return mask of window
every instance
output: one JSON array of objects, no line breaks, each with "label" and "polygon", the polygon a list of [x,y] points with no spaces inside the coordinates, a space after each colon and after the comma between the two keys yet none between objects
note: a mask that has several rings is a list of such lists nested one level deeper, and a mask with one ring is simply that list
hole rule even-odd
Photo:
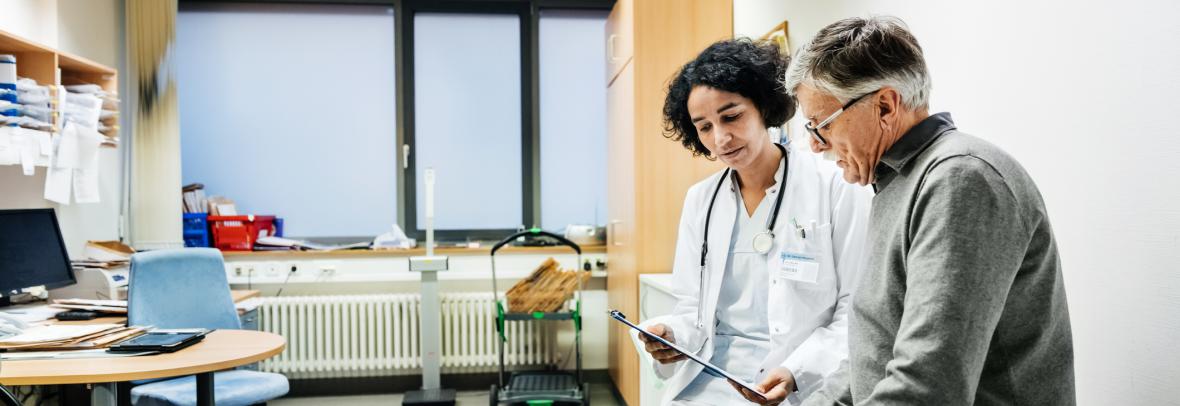
[{"label": "window", "polygon": [[604,35],[608,10],[542,10],[539,20],[540,159],[541,225],[544,229],[560,231],[570,224],[604,225],[607,215],[606,163],[607,159],[606,86],[603,80],[606,74]]},{"label": "window", "polygon": [[176,56],[181,118],[182,181],[205,183],[207,193],[234,198],[241,213],[274,214],[284,218],[285,235],[300,237],[376,236],[397,222],[398,209],[396,176],[399,166],[396,134],[394,14],[391,6],[261,4],[183,4],[178,15]]},{"label": "window", "polygon": [[418,12],[413,16],[414,128],[414,164],[416,176],[416,223],[420,229],[425,225],[425,192],[422,175],[427,167],[435,168],[435,228],[441,230],[463,230],[514,229],[524,224],[522,185],[522,127],[521,44],[520,16],[513,14],[467,14]]}]

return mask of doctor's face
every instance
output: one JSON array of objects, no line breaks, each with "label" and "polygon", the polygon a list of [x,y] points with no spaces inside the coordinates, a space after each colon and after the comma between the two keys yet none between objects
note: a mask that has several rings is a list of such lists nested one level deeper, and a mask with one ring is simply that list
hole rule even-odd
[{"label": "doctor's face", "polygon": [[730,167],[739,171],[751,167],[756,158],[765,152],[765,148],[772,148],[764,121],[759,110],[751,100],[739,94],[698,84],[690,93],[687,102],[689,114],[700,140],[714,156]]},{"label": "doctor's face", "polygon": [[[822,153],[825,159],[836,161],[837,165],[843,170],[844,179],[849,183],[866,185],[872,181],[873,172],[880,155],[883,132],[878,124],[872,104],[876,94],[869,94],[848,107],[845,111],[827,125],[818,129],[822,137],[827,141],[827,145],[822,145],[812,137],[810,143],[812,150],[817,153]],[[796,93],[800,108],[806,120],[814,127],[839,110],[844,104],[833,96],[806,85],[799,85]]]}]

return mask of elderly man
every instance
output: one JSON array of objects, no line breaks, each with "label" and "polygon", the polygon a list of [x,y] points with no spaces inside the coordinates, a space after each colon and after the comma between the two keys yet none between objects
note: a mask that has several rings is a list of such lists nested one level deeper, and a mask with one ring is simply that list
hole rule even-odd
[{"label": "elderly man", "polygon": [[847,182],[872,185],[875,191],[869,226],[869,262],[854,293],[849,334],[850,358],[806,404],[975,405],[1071,405],[1075,403],[1071,330],[1058,252],[1044,204],[1034,181],[1012,157],[986,141],[958,131],[948,113],[928,114],[930,82],[921,48],[899,19],[884,17],[843,19],[819,31],[813,40],[801,48],[787,73],[786,88],[797,97],[811,136],[812,149],[838,161]]}]

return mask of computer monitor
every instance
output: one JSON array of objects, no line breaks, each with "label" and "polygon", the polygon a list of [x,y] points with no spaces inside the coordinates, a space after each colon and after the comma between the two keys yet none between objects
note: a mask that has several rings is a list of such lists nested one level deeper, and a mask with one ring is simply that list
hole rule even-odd
[{"label": "computer monitor", "polygon": [[54,209],[38,209],[0,210],[0,295],[8,296],[13,292],[22,289],[44,285],[48,289],[62,287],[76,283],[71,264],[60,230]]}]

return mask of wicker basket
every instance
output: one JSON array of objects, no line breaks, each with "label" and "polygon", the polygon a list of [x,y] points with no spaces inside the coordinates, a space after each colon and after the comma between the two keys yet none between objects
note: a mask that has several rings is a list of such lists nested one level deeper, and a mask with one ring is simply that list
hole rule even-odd
[{"label": "wicker basket", "polygon": [[589,272],[573,270],[562,270],[553,258],[548,258],[526,278],[518,282],[506,292],[508,311],[512,313],[555,312],[560,310],[578,288],[578,278],[581,277],[584,284],[589,278]]}]

